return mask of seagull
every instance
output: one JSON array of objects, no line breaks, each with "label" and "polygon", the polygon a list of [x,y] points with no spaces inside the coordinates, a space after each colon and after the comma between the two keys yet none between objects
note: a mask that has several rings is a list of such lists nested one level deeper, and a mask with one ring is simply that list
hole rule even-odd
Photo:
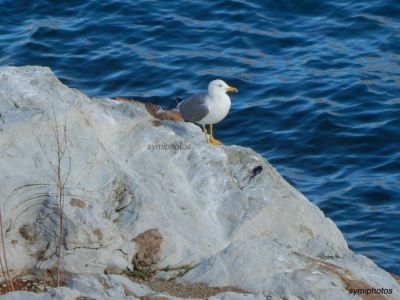
[{"label": "seagull", "polygon": [[[221,145],[222,143],[213,137],[213,125],[219,122],[225,118],[229,112],[231,106],[231,102],[230,98],[227,94],[227,92],[239,92],[236,88],[230,86],[220,79],[217,79],[210,82],[208,86],[208,93],[199,93],[191,96],[178,104],[178,109],[184,120],[199,124],[202,126],[207,142],[214,145]],[[209,139],[206,128],[207,123],[209,126],[210,132]]]}]

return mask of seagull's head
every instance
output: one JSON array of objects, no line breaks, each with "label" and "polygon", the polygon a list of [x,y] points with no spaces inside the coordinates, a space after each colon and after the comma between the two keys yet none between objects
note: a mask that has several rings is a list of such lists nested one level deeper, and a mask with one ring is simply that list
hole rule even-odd
[{"label": "seagull's head", "polygon": [[208,86],[208,92],[210,95],[214,95],[222,93],[224,94],[228,92],[237,92],[239,91],[235,88],[230,86],[222,80],[221,79],[217,79],[212,81],[211,81]]}]

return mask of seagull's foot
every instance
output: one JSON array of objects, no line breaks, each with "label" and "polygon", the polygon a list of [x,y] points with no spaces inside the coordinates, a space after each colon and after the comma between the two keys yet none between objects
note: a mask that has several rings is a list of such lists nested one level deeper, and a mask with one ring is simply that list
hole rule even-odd
[{"label": "seagull's foot", "polygon": [[213,145],[219,146],[217,145],[223,145],[222,142],[212,137],[210,137],[209,143]]}]

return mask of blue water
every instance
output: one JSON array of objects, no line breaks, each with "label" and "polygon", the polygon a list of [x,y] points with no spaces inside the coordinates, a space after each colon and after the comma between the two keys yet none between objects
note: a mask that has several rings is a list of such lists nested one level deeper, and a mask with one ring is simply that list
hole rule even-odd
[{"label": "blue water", "polygon": [[172,108],[176,95],[184,97],[205,88],[209,80],[220,77],[239,89],[240,93],[234,95],[231,113],[216,129],[216,135],[226,143],[251,147],[262,154],[296,187],[336,222],[345,235],[352,249],[368,256],[385,269],[400,274],[400,67],[400,2],[396,0],[332,1],[315,0],[233,1],[116,1],[5,1],[0,0],[0,65],[43,65],[51,67],[64,82],[93,96],[125,96],[153,102]]}]

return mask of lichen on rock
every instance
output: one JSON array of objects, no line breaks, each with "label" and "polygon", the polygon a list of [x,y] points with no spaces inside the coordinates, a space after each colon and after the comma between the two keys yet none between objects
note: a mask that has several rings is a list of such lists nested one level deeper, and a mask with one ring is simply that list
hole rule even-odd
[{"label": "lichen on rock", "polygon": [[161,235],[157,229],[150,229],[136,236],[133,240],[138,245],[138,249],[133,258],[133,264],[136,270],[140,270],[150,269],[152,266],[157,264],[160,260],[160,256],[161,244],[163,239]]}]

